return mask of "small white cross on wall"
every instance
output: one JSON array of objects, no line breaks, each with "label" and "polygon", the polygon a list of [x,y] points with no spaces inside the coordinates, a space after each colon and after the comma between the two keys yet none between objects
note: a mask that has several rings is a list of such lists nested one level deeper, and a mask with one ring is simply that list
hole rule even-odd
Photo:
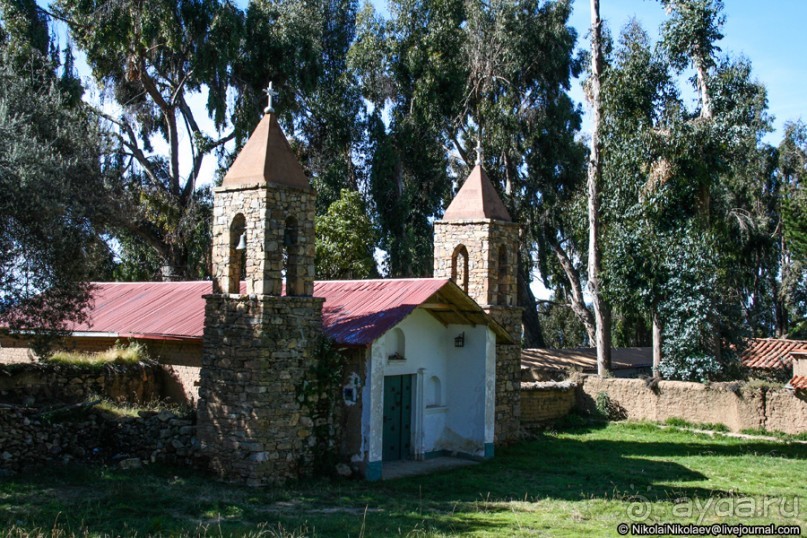
[{"label": "small white cross on wall", "polygon": [[268,106],[264,109],[264,113],[268,114],[274,112],[273,105],[273,98],[279,95],[279,93],[273,89],[273,82],[270,82],[267,88],[262,91],[267,95],[268,99]]}]

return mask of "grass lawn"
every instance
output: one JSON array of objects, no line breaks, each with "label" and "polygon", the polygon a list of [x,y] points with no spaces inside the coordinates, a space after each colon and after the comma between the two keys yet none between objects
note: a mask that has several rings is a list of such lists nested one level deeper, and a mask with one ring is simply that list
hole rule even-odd
[{"label": "grass lawn", "polygon": [[546,433],[512,447],[499,449],[494,461],[428,476],[377,483],[340,480],[321,480],[275,489],[253,489],[223,484],[187,471],[153,466],[127,471],[97,467],[59,466],[0,480],[0,536],[171,535],[334,536],[616,536],[617,523],[630,521],[629,514],[646,522],[683,522],[799,525],[807,531],[807,445],[706,436],[648,424],[615,423],[600,427],[577,423],[559,432]]}]

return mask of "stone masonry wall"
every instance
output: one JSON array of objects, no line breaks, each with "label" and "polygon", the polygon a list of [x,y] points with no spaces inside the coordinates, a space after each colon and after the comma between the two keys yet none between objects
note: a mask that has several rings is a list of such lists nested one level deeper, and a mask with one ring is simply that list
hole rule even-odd
[{"label": "stone masonry wall", "polygon": [[565,416],[574,408],[576,400],[576,384],[569,382],[527,382],[521,384],[521,425],[526,428],[539,426],[547,422],[559,419]]},{"label": "stone masonry wall", "polygon": [[516,343],[512,345],[497,345],[496,374],[496,415],[495,438],[497,443],[507,443],[518,439],[520,430],[520,418],[522,413],[520,401],[521,359],[522,309],[515,307],[489,306],[484,310],[504,328],[514,339]]},{"label": "stone masonry wall", "polygon": [[122,467],[138,467],[145,463],[156,462],[199,467],[203,462],[199,454],[194,417],[179,416],[167,410],[158,413],[142,411],[138,417],[120,416],[96,409],[75,409],[59,412],[44,412],[30,408],[0,408],[0,475],[22,471],[29,466],[55,461],[65,463],[76,461],[103,462],[109,464],[118,464]]},{"label": "stone masonry wall", "polygon": [[495,423],[494,437],[497,444],[513,442],[518,439],[520,431],[521,404],[520,399],[520,359],[521,347],[514,345],[496,345],[496,372]]},{"label": "stone masonry wall", "polygon": [[734,382],[705,384],[676,381],[661,381],[656,388],[649,387],[642,379],[599,378],[595,376],[584,376],[577,392],[577,408],[585,412],[595,412],[597,396],[601,393],[607,394],[612,405],[625,419],[638,420],[663,421],[669,418],[680,418],[693,423],[720,423],[737,432],[747,429],[763,429],[794,434],[807,432],[807,401],[784,389],[775,389]]},{"label": "stone masonry wall", "polygon": [[[519,234],[519,224],[491,220],[489,221],[435,221],[434,246],[434,278],[452,278],[452,258],[456,248],[461,245],[465,246],[469,254],[468,267],[468,286],[467,293],[481,306],[494,305],[515,306],[517,302],[516,276]],[[499,260],[499,246],[504,246],[507,253],[507,268],[500,283]],[[503,301],[499,300],[499,285],[507,286]],[[462,287],[462,283],[456,283]]]},{"label": "stone masonry wall", "polygon": [[215,190],[215,202],[213,219],[212,262],[216,292],[239,293],[237,288],[239,276],[230,262],[241,255],[234,250],[239,238],[231,234],[231,226],[237,214],[244,215],[246,230],[246,294],[281,296],[284,238],[287,218],[292,217],[297,220],[297,254],[296,279],[292,286],[296,288],[296,294],[309,296],[313,294],[315,248],[315,192],[276,185],[256,185],[233,187],[220,187]]},{"label": "stone masonry wall", "polygon": [[212,469],[222,478],[255,486],[275,483],[310,475],[313,469],[313,454],[317,443],[313,413],[302,404],[305,399],[311,405],[311,396],[302,394],[311,377],[322,327],[321,311],[323,299],[308,297],[288,297],[212,295],[206,297],[205,328],[199,406],[199,436],[204,453],[208,455]]}]

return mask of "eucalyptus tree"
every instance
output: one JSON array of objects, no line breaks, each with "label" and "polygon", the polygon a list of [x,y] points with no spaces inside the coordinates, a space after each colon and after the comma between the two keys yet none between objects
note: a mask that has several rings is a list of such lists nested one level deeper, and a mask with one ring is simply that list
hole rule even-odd
[{"label": "eucalyptus tree", "polygon": [[602,21],[600,17],[599,0],[591,0],[591,66],[590,75],[587,85],[587,92],[592,111],[592,122],[587,180],[589,237],[588,248],[588,281],[594,307],[596,333],[597,365],[598,375],[603,376],[611,370],[611,315],[610,306],[606,299],[601,277],[602,249],[600,205],[602,174],[600,128],[602,109],[600,92],[605,61],[603,48]]},{"label": "eucalyptus tree", "polygon": [[[160,276],[165,279],[202,277],[208,272],[205,259],[193,254],[206,251],[207,237],[203,222],[209,207],[209,198],[199,184],[205,159],[235,137],[235,132],[229,125],[228,94],[234,86],[232,79],[232,60],[239,53],[245,18],[231,3],[212,0],[146,0],[139,2],[109,2],[97,0],[58,0],[53,8],[68,25],[72,38],[84,53],[105,98],[111,98],[113,104],[101,113],[111,124],[118,145],[121,186],[117,226],[122,233],[153,249],[161,263]],[[207,92],[207,112],[213,120],[217,132],[212,134],[203,129],[199,112],[190,102],[192,94]]]},{"label": "eucalyptus tree", "polygon": [[459,107],[466,71],[461,59],[465,10],[462,0],[396,0],[390,3],[392,19],[386,22],[368,4],[360,14],[357,39],[351,52],[351,64],[358,74],[363,97],[369,101],[372,109],[367,120],[365,146],[368,190],[381,233],[380,245],[388,254],[386,271],[391,276],[420,276],[430,274],[432,267],[432,220],[439,212],[450,191],[448,146],[450,121]]},{"label": "eucalyptus tree", "polygon": [[[664,376],[691,379],[708,379],[726,375],[736,363],[734,357],[760,306],[754,304],[764,292],[757,283],[771,277],[771,233],[775,224],[771,214],[775,196],[772,180],[772,150],[761,143],[761,136],[770,129],[764,88],[752,79],[748,61],[726,57],[710,59],[701,79],[695,78],[700,97],[698,107],[690,112],[679,92],[675,77],[683,66],[669,49],[670,35],[663,32],[662,46],[654,50],[646,35],[634,21],[624,30],[603,91],[605,104],[604,165],[607,188],[608,249],[605,264],[609,295],[622,308],[634,309],[652,318],[657,330],[654,345],[665,352],[660,367]],[[714,44],[692,48],[686,50],[717,50]],[[684,9],[689,2],[676,2],[677,9]],[[705,86],[709,97],[703,100]]]},{"label": "eucalyptus tree", "polygon": [[774,237],[778,245],[779,265],[781,273],[781,284],[775,289],[776,335],[793,338],[807,338],[807,185],[807,126],[803,121],[786,123],[784,137],[778,149],[778,160],[776,174],[779,190],[778,195],[780,218]]}]

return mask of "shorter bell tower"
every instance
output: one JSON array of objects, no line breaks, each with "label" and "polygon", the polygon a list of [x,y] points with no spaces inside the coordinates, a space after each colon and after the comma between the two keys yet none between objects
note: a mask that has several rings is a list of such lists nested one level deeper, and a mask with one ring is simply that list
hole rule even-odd
[{"label": "shorter bell tower", "polygon": [[213,471],[223,479],[253,485],[274,484],[312,474],[317,440],[314,428],[314,415],[306,388],[316,364],[319,341],[322,335],[322,299],[313,297],[315,243],[314,218],[316,197],[271,108],[271,90],[269,107],[214,194],[213,249],[213,292],[206,300],[199,407],[199,439]]},{"label": "shorter bell tower", "polygon": [[434,249],[434,278],[450,278],[459,286],[505,329],[515,341],[515,345],[496,345],[496,441],[500,443],[517,439],[520,427],[520,373],[522,325],[522,309],[517,306],[517,276],[520,226],[514,222],[482,166],[480,155],[475,166],[444,214],[443,219],[435,222]]}]

